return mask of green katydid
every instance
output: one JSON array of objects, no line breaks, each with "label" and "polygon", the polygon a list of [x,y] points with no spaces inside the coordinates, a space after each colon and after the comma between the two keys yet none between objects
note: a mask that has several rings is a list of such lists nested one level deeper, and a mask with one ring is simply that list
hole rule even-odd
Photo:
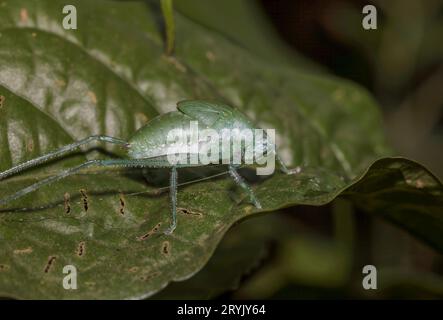
[{"label": "green katydid", "polygon": [[[200,166],[204,166],[208,163],[200,161],[201,157],[196,157],[197,162],[189,163],[171,162],[170,142],[167,138],[169,132],[178,128],[182,128],[185,135],[190,135],[188,129],[190,121],[197,121],[201,127],[211,129],[223,136],[227,129],[234,130],[253,129],[253,124],[247,117],[237,110],[229,106],[223,104],[194,100],[188,100],[177,103],[177,110],[160,115],[152,119],[135,133],[128,141],[122,139],[102,135],[89,137],[13,167],[0,173],[0,180],[29,168],[34,167],[72,151],[83,145],[96,141],[100,141],[123,146],[127,152],[127,159],[90,160],[82,164],[59,173],[20,190],[13,194],[0,200],[0,205],[8,203],[42,187],[74,174],[85,168],[94,166],[103,167],[159,168],[170,168],[170,174],[171,223],[165,233],[170,234],[175,230],[177,224],[176,217],[177,193],[177,168]],[[229,173],[236,183],[248,193],[251,201],[257,208],[262,208],[252,189],[236,170],[240,166],[236,163],[228,163]],[[283,172],[289,174],[298,172],[299,168],[292,170],[288,170],[273,147],[272,151],[268,150],[270,145],[262,140],[263,145],[253,146],[265,152],[273,152]],[[201,141],[197,141],[197,145],[187,141],[188,150],[200,150]],[[245,147],[254,141],[245,141],[244,145],[241,150],[243,156]],[[185,156],[189,157],[190,153]]]}]

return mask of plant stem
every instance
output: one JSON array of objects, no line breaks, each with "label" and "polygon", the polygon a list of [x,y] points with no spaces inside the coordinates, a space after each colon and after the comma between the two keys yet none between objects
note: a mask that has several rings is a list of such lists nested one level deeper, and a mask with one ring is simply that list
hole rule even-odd
[{"label": "plant stem", "polygon": [[175,25],[173,11],[173,0],[161,0],[161,7],[165,23],[166,37],[166,41],[165,54],[168,55],[168,56],[172,54],[174,48],[175,36]]}]

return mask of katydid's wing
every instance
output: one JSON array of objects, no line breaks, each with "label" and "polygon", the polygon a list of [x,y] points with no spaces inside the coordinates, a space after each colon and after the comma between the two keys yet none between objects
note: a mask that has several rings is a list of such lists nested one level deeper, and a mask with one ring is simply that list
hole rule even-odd
[{"label": "katydid's wing", "polygon": [[224,115],[231,114],[233,109],[226,105],[204,101],[196,100],[185,100],[177,103],[177,107],[179,111],[197,120],[202,124],[210,127],[218,120]]}]

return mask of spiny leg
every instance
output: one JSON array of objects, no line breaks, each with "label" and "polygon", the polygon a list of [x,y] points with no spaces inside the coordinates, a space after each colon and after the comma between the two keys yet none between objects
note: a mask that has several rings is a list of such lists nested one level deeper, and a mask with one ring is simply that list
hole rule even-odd
[{"label": "spiny leg", "polygon": [[96,140],[110,143],[124,145],[128,143],[121,139],[111,137],[102,135],[97,136],[91,136],[81,140],[68,145],[64,146],[57,150],[52,151],[47,154],[20,164],[5,171],[0,173],[0,180],[31,167],[33,167],[43,163],[74,150],[79,147],[86,144]]},{"label": "spiny leg", "polygon": [[40,188],[45,185],[47,185],[57,181],[74,174],[85,168],[92,166],[109,167],[113,167],[117,166],[124,167],[144,167],[146,164],[143,159],[115,159],[110,160],[92,160],[70,169],[63,171],[58,174],[38,182],[18,191],[18,192],[0,200],[0,205],[2,205],[19,198]]},{"label": "spiny leg", "polygon": [[163,233],[167,234],[172,234],[175,229],[176,229],[177,223],[176,211],[177,203],[177,170],[176,166],[171,168],[170,179],[170,195],[172,220],[170,225],[168,229]]},{"label": "spiny leg", "polygon": [[238,185],[239,185],[249,194],[251,202],[255,205],[256,208],[260,209],[262,208],[252,189],[244,180],[237,171],[234,166],[230,165],[229,168],[229,172],[231,176]]}]

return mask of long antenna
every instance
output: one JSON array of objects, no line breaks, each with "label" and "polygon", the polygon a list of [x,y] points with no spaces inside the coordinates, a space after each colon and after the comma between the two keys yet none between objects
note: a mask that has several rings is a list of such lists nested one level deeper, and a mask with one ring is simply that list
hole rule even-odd
[{"label": "long antenna", "polygon": [[[193,180],[178,184],[177,187],[186,185],[203,181],[211,179],[217,177],[225,175],[229,173],[229,171],[225,171],[220,173],[212,175],[202,178]],[[125,194],[125,196],[134,196],[146,193],[153,192],[151,191],[140,191],[142,192],[137,192],[133,193]],[[169,190],[169,186],[167,187],[162,187],[154,190],[156,191],[156,192],[165,190]]]}]

